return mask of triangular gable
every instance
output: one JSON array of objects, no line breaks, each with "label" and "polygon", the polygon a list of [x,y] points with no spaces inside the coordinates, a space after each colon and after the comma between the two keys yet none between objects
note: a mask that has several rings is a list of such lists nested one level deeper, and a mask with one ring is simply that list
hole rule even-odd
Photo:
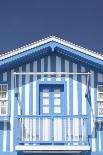
[{"label": "triangular gable", "polygon": [[66,55],[66,56],[70,56],[82,60],[80,61],[85,61],[87,60],[89,64],[95,64],[100,67],[103,66],[103,55],[100,54],[87,49],[81,47],[66,41],[56,37],[52,36],[49,37],[44,39],[33,43],[23,47],[17,49],[4,54],[0,55],[0,66],[4,66],[2,65],[15,62],[18,60],[21,60],[28,57],[35,57],[36,55],[43,54],[49,51],[50,52],[56,51]]}]

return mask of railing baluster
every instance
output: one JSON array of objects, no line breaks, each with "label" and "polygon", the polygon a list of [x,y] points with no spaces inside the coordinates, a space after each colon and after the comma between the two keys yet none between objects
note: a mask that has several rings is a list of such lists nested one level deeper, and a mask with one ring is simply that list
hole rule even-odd
[{"label": "railing baluster", "polygon": [[[87,133],[87,117],[85,116],[77,116],[79,115],[71,116],[61,116],[57,115],[55,116],[18,116],[18,139],[20,143],[28,143],[28,141],[34,143],[36,142],[37,144],[40,143],[44,142],[51,143],[53,146],[55,142],[56,143],[62,143],[66,144],[70,143],[70,145],[73,145],[74,142],[77,145],[83,145],[87,143],[88,134]],[[45,134],[47,133],[43,130],[45,126],[48,127],[47,135],[42,135]],[[54,134],[56,128],[57,132],[57,136],[55,135]],[[76,128],[78,132],[75,133],[74,130],[76,130]],[[77,126],[79,126],[79,130],[78,131]],[[55,128],[55,129],[54,130],[54,125],[56,125]],[[57,123],[54,122],[57,121]],[[36,127],[36,131],[35,129]],[[36,134],[36,138],[35,136]]]}]

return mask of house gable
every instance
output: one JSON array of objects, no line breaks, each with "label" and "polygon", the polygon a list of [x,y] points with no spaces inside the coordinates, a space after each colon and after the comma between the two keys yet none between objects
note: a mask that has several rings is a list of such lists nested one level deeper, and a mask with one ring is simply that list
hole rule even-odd
[{"label": "house gable", "polygon": [[35,43],[33,43],[24,47],[18,49],[4,54],[0,56],[0,68],[2,71],[3,67],[4,67],[16,65],[19,63],[20,64],[25,61],[26,62],[27,62],[31,59],[37,59],[35,58],[42,56],[47,54],[45,53],[52,52],[59,53],[76,60],[90,65],[97,68],[101,69],[101,66],[103,66],[103,56],[100,54],[86,49],[78,46],[74,44],[67,42],[61,39],[57,38],[53,36],[46,38]]}]

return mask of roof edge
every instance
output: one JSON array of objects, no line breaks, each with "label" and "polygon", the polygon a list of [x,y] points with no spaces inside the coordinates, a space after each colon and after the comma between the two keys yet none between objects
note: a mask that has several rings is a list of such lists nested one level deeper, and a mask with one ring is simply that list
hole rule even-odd
[{"label": "roof edge", "polygon": [[48,43],[52,41],[56,42],[68,47],[79,51],[89,55],[97,58],[103,60],[103,55],[94,51],[88,49],[77,45],[68,41],[62,39],[55,36],[50,36],[46,38],[40,40],[26,45],[11,51],[4,53],[0,55],[0,60],[3,60],[4,59],[15,55],[30,49],[37,47],[46,43]]}]

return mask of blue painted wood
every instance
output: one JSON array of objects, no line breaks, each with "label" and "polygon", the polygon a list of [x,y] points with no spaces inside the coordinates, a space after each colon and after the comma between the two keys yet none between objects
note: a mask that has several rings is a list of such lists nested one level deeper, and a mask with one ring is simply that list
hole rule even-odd
[{"label": "blue painted wood", "polygon": [[[30,75],[30,86],[29,97],[30,95],[29,100],[29,114],[33,114],[33,94],[34,96],[33,91],[33,75]],[[33,62],[31,62],[30,65],[30,72],[33,72]]]},{"label": "blue painted wood", "polygon": [[[27,143],[31,144],[32,142],[39,145],[40,143],[44,144],[43,137],[43,130],[39,127],[44,124],[42,122],[43,118],[49,118],[51,121],[50,141],[44,142],[46,143],[54,145],[54,144],[63,145],[63,142],[66,146],[68,142],[68,140],[63,136],[68,132],[65,133],[64,126],[64,121],[68,116],[71,120],[71,124],[70,122],[71,128],[71,134],[72,134],[71,138],[70,145],[74,145],[73,136],[73,118],[79,117],[78,118],[78,119],[87,117],[87,116],[83,116],[81,115],[82,107],[81,101],[82,101],[81,81],[81,76],[77,76],[78,96],[78,114],[77,116],[73,116],[73,92],[74,94],[73,85],[73,75],[69,75],[69,95],[70,101],[69,99],[70,105],[70,116],[66,115],[66,110],[65,112],[66,106],[66,101],[67,95],[68,95],[66,90],[67,88],[67,82],[66,84],[63,74],[61,80],[62,81],[56,81],[56,79],[54,75],[51,80],[52,81],[47,81],[47,77],[45,74],[45,78],[44,81],[39,81],[41,80],[41,76],[38,77],[36,90],[37,96],[37,109],[36,114],[35,116],[32,115],[33,97],[32,91],[33,87],[32,80],[33,80],[33,76],[31,74],[30,79],[30,91],[29,93],[30,97],[29,104],[30,109],[29,113],[30,115],[25,116],[25,76],[22,76],[22,103],[22,118],[31,118],[35,117],[36,120],[37,118],[36,124],[37,128],[36,129],[36,141],[28,141]],[[53,119],[54,115],[53,110],[54,112],[53,101],[53,93],[50,100],[51,102],[51,106],[50,108],[52,112],[48,115],[39,115],[39,96],[40,86],[44,84],[45,85],[54,85],[58,87],[59,85],[63,85],[64,87],[64,97],[62,93],[61,102],[61,103],[64,102],[65,103],[61,104],[62,108],[62,115],[55,115],[55,117],[59,117],[63,119],[63,129],[62,127],[63,138],[61,142],[54,142],[53,136],[54,136],[53,130],[54,128]],[[88,65],[83,63],[78,64],[82,59],[81,55],[74,57],[80,59],[75,61],[76,60],[72,57],[69,56],[73,56],[73,51],[68,52],[68,55],[64,57],[65,56],[59,54],[60,57],[61,55],[61,71],[65,71],[65,67],[64,65],[65,59],[69,61],[69,71],[73,73],[73,68],[72,64],[74,61],[77,65],[77,71],[81,73],[81,67],[83,64],[86,69],[87,67],[86,72],[90,71],[90,65],[88,64],[96,65],[91,63],[94,61],[90,56],[90,60],[88,57],[83,56],[83,62],[85,58],[86,59],[87,59],[91,61],[87,61]],[[87,109],[87,115],[88,115],[87,123],[89,135],[89,143],[91,147],[91,121],[90,117],[91,108],[90,106],[91,100],[90,96],[89,96],[89,100],[86,101]],[[95,108],[95,112],[96,114],[97,106],[97,101],[96,103],[97,97],[97,84],[103,84],[103,82],[98,82],[97,75],[97,73],[100,73],[100,70],[96,70],[92,67],[91,69],[95,71],[94,74],[94,88]],[[56,48],[54,46],[54,54],[52,50],[51,63],[51,71],[56,71],[56,56],[55,52]],[[96,128],[96,155],[100,154],[99,149],[98,143],[99,141],[98,133],[98,129]],[[44,71],[48,72],[48,56],[47,54],[44,58]],[[7,136],[8,152],[10,149],[10,126],[8,126]],[[37,62],[37,72],[41,71],[41,58],[36,58]],[[17,100],[15,100],[15,115],[14,124],[16,124],[16,119],[21,116],[17,116]],[[30,71],[34,70],[33,69],[32,58],[30,58]],[[10,111],[10,103],[11,105],[10,97],[10,93],[9,96],[9,100],[8,115],[9,117]],[[79,134],[81,137],[82,126],[81,128],[80,121],[79,122]],[[25,71],[25,68],[26,60],[22,66],[22,71],[26,72]],[[79,140],[78,145],[84,145],[80,136],[80,142]],[[8,84],[10,81],[11,75],[8,74]],[[103,138],[101,142],[102,149],[103,151]],[[101,128],[101,137],[103,137],[103,131]],[[0,149],[2,149],[2,142],[0,142]],[[39,129],[40,128],[40,141],[38,137],[39,135]],[[66,124],[66,129],[68,129],[68,121]],[[3,139],[3,134],[0,134],[1,139]],[[1,80],[0,80],[1,83],[7,83]],[[14,138],[14,146],[16,141],[15,138],[16,136]],[[90,90],[88,90],[89,95],[91,94]],[[39,125],[39,119],[41,119],[40,124],[40,126]],[[16,130],[15,130],[14,134],[17,135]],[[103,118],[100,118],[96,117],[97,120]],[[3,133],[4,127],[3,129],[0,133]],[[4,117],[1,117],[3,122]],[[88,133],[87,135],[87,142],[88,140]],[[99,60],[99,62],[96,62],[101,65]],[[62,53],[63,54],[64,50],[63,48]],[[76,51],[77,54],[80,51]],[[66,55],[67,53],[66,51],[64,54]],[[88,85],[91,87],[91,84]],[[0,75],[2,74],[0,71]],[[10,91],[11,93],[11,89],[10,87]],[[43,52],[42,50],[41,53]]]}]

